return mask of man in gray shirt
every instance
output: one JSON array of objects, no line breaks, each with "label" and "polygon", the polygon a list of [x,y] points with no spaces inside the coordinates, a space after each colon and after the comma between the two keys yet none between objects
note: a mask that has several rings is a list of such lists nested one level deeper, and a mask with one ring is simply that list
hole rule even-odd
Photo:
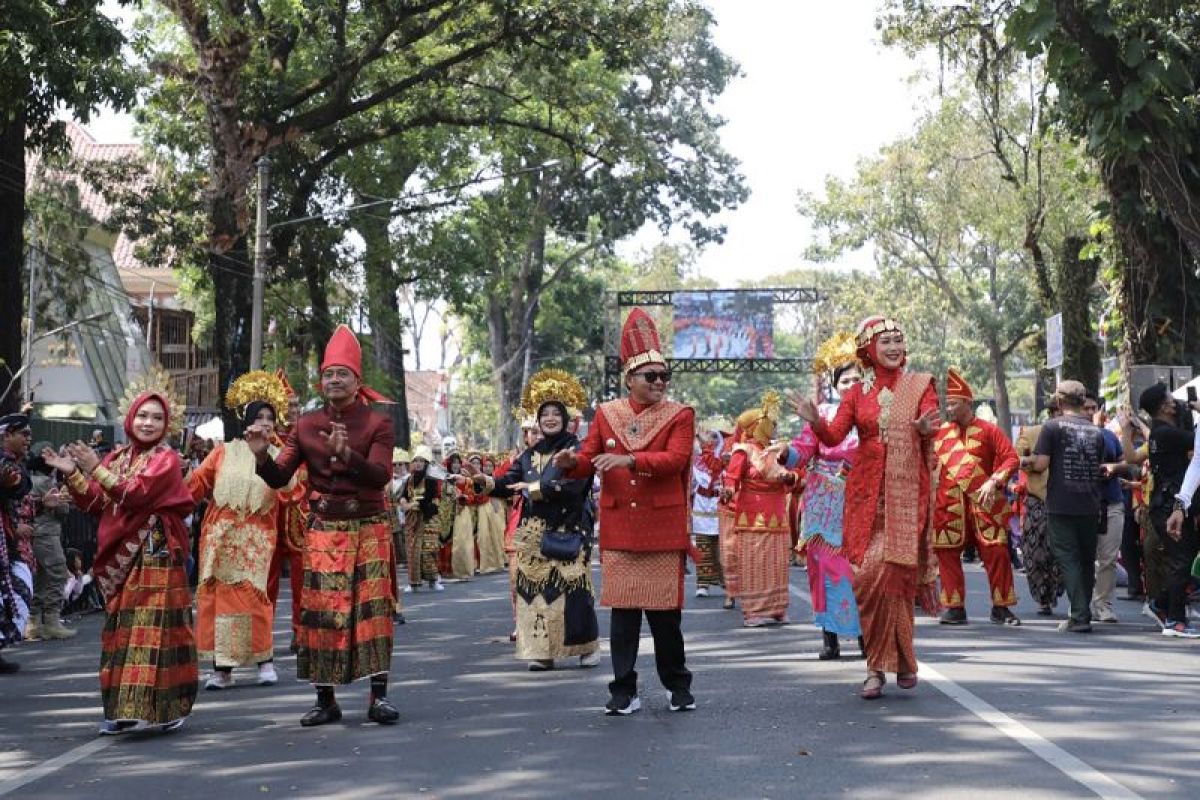
[{"label": "man in gray shirt", "polygon": [[1046,504],[1051,545],[1062,570],[1067,594],[1070,601],[1070,616],[1063,629],[1076,633],[1091,632],[1091,614],[1090,605],[1095,583],[1095,561],[1102,509],[1101,468],[1105,447],[1102,433],[1084,413],[1086,390],[1081,382],[1067,380],[1059,382],[1055,395],[1063,416],[1050,420],[1044,425],[1034,449],[1034,468],[1039,471],[1049,469]]}]

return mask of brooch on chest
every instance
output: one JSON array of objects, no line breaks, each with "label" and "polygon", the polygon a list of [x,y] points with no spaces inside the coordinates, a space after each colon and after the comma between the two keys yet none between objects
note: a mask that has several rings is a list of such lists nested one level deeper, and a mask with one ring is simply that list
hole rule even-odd
[{"label": "brooch on chest", "polygon": [[877,401],[880,408],[879,423],[879,428],[881,435],[886,435],[890,421],[891,411],[894,399],[894,394],[889,388],[885,387],[880,390]]}]

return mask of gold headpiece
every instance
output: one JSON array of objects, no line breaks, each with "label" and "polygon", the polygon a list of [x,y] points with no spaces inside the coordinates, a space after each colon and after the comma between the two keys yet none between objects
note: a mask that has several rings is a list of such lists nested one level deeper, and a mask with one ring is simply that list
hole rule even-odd
[{"label": "gold headpiece", "polygon": [[569,418],[572,411],[584,408],[587,403],[587,396],[583,387],[575,377],[564,371],[556,369],[542,369],[530,378],[522,393],[521,410],[525,416],[536,416],[539,408],[547,402],[556,401],[567,407]]},{"label": "gold headpiece", "polygon": [[857,348],[855,336],[847,332],[841,332],[824,341],[817,349],[813,364],[813,371],[818,375],[828,375],[841,366],[852,364],[861,368],[861,364],[856,353]]},{"label": "gold headpiece", "polygon": [[167,428],[164,438],[180,434],[183,429],[185,414],[185,405],[178,400],[172,389],[170,376],[161,366],[156,364],[150,370],[136,378],[128,384],[118,407],[122,419],[126,418],[138,398],[146,394],[155,394],[163,397],[169,408],[164,409],[167,416]]},{"label": "gold headpiece", "polygon": [[738,418],[736,422],[737,428],[744,432],[744,437],[754,440],[764,445],[768,444],[774,434],[782,403],[780,395],[772,390],[768,390],[763,396],[759,407],[746,410]]},{"label": "gold headpiece", "polygon": [[274,409],[278,424],[287,425],[288,394],[285,387],[277,375],[260,370],[255,370],[242,375],[231,384],[225,396],[225,404],[228,409],[241,411],[247,404],[256,401],[266,402]]}]

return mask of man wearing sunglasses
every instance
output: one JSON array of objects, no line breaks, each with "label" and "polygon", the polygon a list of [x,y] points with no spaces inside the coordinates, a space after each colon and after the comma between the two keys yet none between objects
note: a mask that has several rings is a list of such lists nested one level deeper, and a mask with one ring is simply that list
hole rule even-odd
[{"label": "man wearing sunglasses", "polygon": [[599,519],[603,546],[601,605],[611,608],[610,642],[614,679],[609,685],[611,697],[604,710],[610,715],[629,715],[639,710],[636,664],[643,611],[654,639],[657,674],[669,694],[669,710],[683,711],[695,709],[681,628],[684,564],[689,545],[688,526],[690,476],[694,421],[694,410],[664,398],[671,379],[653,320],[637,307],[630,314],[622,331],[621,354],[629,396],[602,404],[578,453],[563,450],[555,456],[555,464],[572,478],[588,478],[599,472],[601,479]]}]

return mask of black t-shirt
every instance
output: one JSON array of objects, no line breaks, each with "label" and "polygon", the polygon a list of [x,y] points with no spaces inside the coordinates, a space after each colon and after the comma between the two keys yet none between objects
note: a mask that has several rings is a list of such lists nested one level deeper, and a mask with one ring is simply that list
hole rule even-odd
[{"label": "black t-shirt", "polygon": [[1101,467],[1105,446],[1101,430],[1085,418],[1068,415],[1049,420],[1044,425],[1034,449],[1034,454],[1050,456],[1046,503],[1047,513],[1080,516],[1098,516],[1102,508],[1102,478]]},{"label": "black t-shirt", "polygon": [[1155,420],[1152,424],[1148,445],[1149,460],[1154,482],[1151,505],[1171,506],[1175,496],[1180,490],[1189,463],[1195,435],[1169,422]]}]

